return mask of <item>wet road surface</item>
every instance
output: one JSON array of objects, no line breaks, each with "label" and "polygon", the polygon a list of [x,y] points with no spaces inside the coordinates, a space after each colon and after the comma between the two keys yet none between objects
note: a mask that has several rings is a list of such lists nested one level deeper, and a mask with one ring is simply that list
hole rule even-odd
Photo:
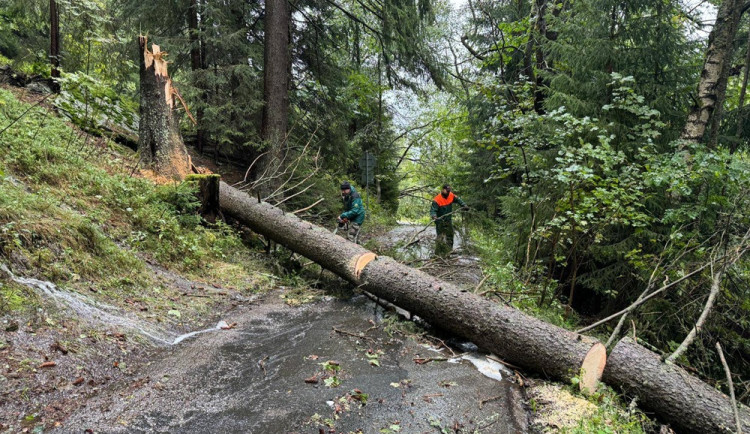
[{"label": "wet road surface", "polygon": [[[198,335],[167,349],[147,368],[138,381],[105,390],[65,422],[56,432],[82,432],[89,429],[95,432],[254,433],[331,433],[352,432],[373,433],[470,432],[507,433],[526,432],[528,419],[520,388],[496,367],[484,367],[503,379],[498,381],[482,374],[468,361],[445,361],[453,356],[445,349],[440,351],[397,333],[389,335],[386,330],[391,321],[383,321],[383,310],[361,295],[349,300],[330,299],[298,307],[288,307],[276,295],[270,294],[258,304],[238,308],[226,321],[239,323],[236,328]],[[337,388],[324,385],[326,373],[323,363],[334,360],[341,369],[335,375],[340,383]]]}]

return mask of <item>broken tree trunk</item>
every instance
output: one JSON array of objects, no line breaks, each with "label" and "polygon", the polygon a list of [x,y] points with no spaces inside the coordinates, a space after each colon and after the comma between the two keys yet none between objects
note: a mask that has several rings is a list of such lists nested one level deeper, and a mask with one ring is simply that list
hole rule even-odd
[{"label": "broken tree trunk", "polygon": [[205,221],[212,224],[221,216],[220,207],[219,189],[220,179],[220,175],[216,174],[189,174],[184,181],[195,183],[198,189],[197,196],[201,204],[198,211]]},{"label": "broken tree trunk", "polygon": [[[709,385],[692,376],[683,369],[673,364],[664,363],[658,355],[639,345],[630,338],[624,338],[618,343],[610,354],[604,373],[603,380],[609,384],[638,397],[638,404],[648,410],[655,412],[664,420],[671,423],[682,432],[709,433],[719,433],[734,432],[736,427],[732,403],[728,397]],[[743,432],[750,432],[750,412],[743,405],[739,412]]]},{"label": "broken tree trunk", "polygon": [[220,200],[222,211],[247,225],[253,230],[316,262],[322,266],[377,296],[408,310],[434,325],[470,340],[486,350],[491,351],[508,362],[566,382],[580,374],[580,387],[589,392],[594,390],[604,368],[606,357],[605,347],[595,339],[574,333],[538,320],[510,307],[499,305],[472,293],[467,293],[452,285],[386,257],[378,258],[366,249],[343,239],[322,228],[307,222],[235,189],[222,182],[220,186]]},{"label": "broken tree trunk", "polygon": [[174,111],[176,92],[168,75],[167,68],[167,62],[163,57],[167,54],[161,51],[158,45],[152,44],[152,51],[147,50],[147,36],[139,36],[140,58],[140,115],[138,148],[141,153],[141,161],[154,170],[157,174],[170,178],[181,180],[191,172],[191,161],[181,137],[179,129],[179,123]]}]

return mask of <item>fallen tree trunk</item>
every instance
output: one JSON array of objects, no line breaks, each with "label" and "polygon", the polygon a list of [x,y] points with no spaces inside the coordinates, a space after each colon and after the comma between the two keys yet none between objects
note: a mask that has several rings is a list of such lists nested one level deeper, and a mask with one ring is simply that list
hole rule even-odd
[{"label": "fallen tree trunk", "polygon": [[602,374],[606,359],[606,351],[603,345],[595,339],[571,332],[529,316],[513,308],[497,304],[471,293],[467,293],[452,285],[386,257],[378,258],[371,252],[328,231],[260,201],[222,182],[220,186],[220,204],[222,211],[247,225],[253,230],[314,261],[345,279],[373,294],[408,310],[434,325],[470,340],[486,350],[493,352],[508,362],[566,382],[580,374],[580,387],[587,392],[593,391]]},{"label": "fallen tree trunk", "polygon": [[[626,393],[637,396],[639,405],[658,414],[661,418],[685,432],[706,433],[723,433],[736,431],[735,419],[731,401],[728,397],[674,364],[665,364],[657,354],[636,343],[630,338],[624,338],[618,343],[610,354],[604,373],[603,379],[606,383],[619,388]],[[750,432],[750,413],[746,407],[742,406],[739,413],[743,432]]]},{"label": "fallen tree trunk", "polygon": [[514,308],[492,302],[471,292],[467,292],[423,272],[404,265],[388,257],[380,257],[366,265],[360,276],[362,288],[403,308],[418,315],[429,323],[468,339],[482,348],[493,352],[509,363],[544,374],[567,383],[572,377],[579,376],[581,389],[590,392],[595,391],[606,361],[606,349],[597,339],[571,332],[529,316]]},{"label": "fallen tree trunk", "polygon": [[[728,397],[675,365],[663,363],[659,356],[626,338],[617,344],[607,360],[604,346],[595,339],[562,329],[529,316],[511,307],[497,304],[386,257],[376,257],[373,253],[330,232],[250,196],[221,182],[220,187],[220,204],[222,211],[247,225],[252,229],[306,257],[374,295],[416,314],[431,324],[466,338],[510,363],[566,382],[579,373],[581,390],[593,391],[602,375],[605,382],[637,397],[640,406],[657,414],[682,432],[731,432],[736,429],[731,401]],[[750,413],[744,405],[739,412],[743,431],[750,432]]]},{"label": "fallen tree trunk", "polygon": [[186,177],[184,181],[188,182],[195,183],[198,189],[197,196],[200,202],[200,206],[197,211],[207,223],[214,224],[221,214],[219,205],[220,201],[219,195],[220,175],[216,174],[191,174]]}]

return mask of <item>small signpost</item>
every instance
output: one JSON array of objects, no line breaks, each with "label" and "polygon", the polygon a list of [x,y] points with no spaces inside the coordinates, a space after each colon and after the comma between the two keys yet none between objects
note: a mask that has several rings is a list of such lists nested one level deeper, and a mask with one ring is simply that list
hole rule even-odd
[{"label": "small signpost", "polygon": [[[359,164],[361,172],[361,184],[365,185],[366,190],[374,181],[374,177],[376,162],[376,158],[371,152],[367,151],[360,157]],[[369,193],[367,200],[369,206]]]}]

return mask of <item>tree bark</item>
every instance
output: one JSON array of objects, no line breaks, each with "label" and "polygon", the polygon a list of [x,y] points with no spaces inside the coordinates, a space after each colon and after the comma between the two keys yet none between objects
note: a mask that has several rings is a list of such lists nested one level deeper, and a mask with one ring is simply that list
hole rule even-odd
[{"label": "tree bark", "polygon": [[603,345],[595,339],[574,333],[538,320],[510,307],[497,304],[386,257],[377,258],[373,253],[326,230],[296,217],[266,203],[262,203],[222,182],[220,188],[220,199],[222,211],[247,225],[253,230],[314,261],[352,283],[375,295],[410,311],[434,325],[470,340],[507,361],[565,382],[580,374],[580,387],[587,391],[595,390],[606,360],[606,352]]},{"label": "tree bark", "polygon": [[201,101],[196,111],[196,122],[197,126],[196,135],[196,145],[200,153],[203,153],[206,140],[206,136],[203,119],[204,110],[203,106],[206,102],[207,95],[203,86],[202,70],[204,69],[203,55],[202,53],[204,49],[200,36],[199,19],[199,0],[190,0],[189,18],[188,22],[189,26],[189,34],[191,45],[190,55],[191,57],[191,66],[193,73],[196,87],[200,88],[199,93]]},{"label": "tree bark", "polygon": [[364,290],[412,312],[435,326],[470,340],[482,348],[495,353],[505,361],[565,382],[580,374],[581,388],[590,392],[595,390],[606,360],[606,350],[596,339],[574,333],[531,317],[514,308],[492,302],[487,299],[465,291],[423,272],[404,265],[388,257],[379,257],[364,268],[357,282]]},{"label": "tree bark", "polygon": [[748,34],[748,41],[746,50],[745,63],[743,70],[743,76],[738,105],[738,117],[736,133],[736,141],[731,144],[730,149],[731,154],[735,153],[743,135],[744,130],[745,114],[743,108],[745,100],[750,69],[750,31]]},{"label": "tree bark", "polygon": [[[273,173],[274,170],[267,170],[269,166],[280,163],[281,157],[284,153],[289,119],[289,89],[291,65],[290,40],[289,36],[291,16],[291,9],[287,0],[266,0],[264,44],[264,104],[262,115],[261,137],[269,146],[268,152],[259,163],[257,173]],[[273,186],[269,185],[267,189],[273,190]]]},{"label": "tree bark", "polygon": [[733,43],[738,27],[743,8],[743,2],[739,0],[724,0],[718,10],[715,25],[709,36],[705,60],[698,88],[697,100],[690,113],[686,124],[681,135],[682,139],[698,142],[702,140],[710,122],[712,126],[711,141],[715,141],[718,136],[718,129],[720,122],[720,111],[725,95],[733,48]]},{"label": "tree bark", "polygon": [[[620,341],[610,354],[604,373],[603,379],[606,383],[619,388],[626,393],[637,396],[639,405],[658,414],[661,418],[670,423],[681,432],[708,433],[720,433],[735,432],[735,419],[731,401],[728,397],[707,384],[694,377],[676,365],[664,363],[659,356],[634,342],[628,337]],[[742,406],[739,411],[743,432],[750,430],[750,413],[746,407]]]},{"label": "tree bark", "polygon": [[545,96],[544,89],[546,85],[543,76],[543,71],[548,70],[545,58],[543,43],[543,39],[547,33],[546,15],[547,11],[547,0],[535,0],[535,10],[536,17],[534,23],[535,52],[536,68],[534,82],[534,111],[539,114],[544,114],[544,104]]},{"label": "tree bark", "polygon": [[162,58],[167,54],[161,51],[158,45],[152,44],[152,52],[147,49],[147,37],[139,35],[140,59],[140,108],[139,141],[138,146],[142,161],[160,175],[170,178],[181,180],[191,171],[191,161],[181,137],[177,118],[174,113],[175,97],[176,91],[173,87],[167,71],[167,62]]},{"label": "tree bark", "polygon": [[59,20],[59,12],[56,0],[50,0],[49,6],[50,10],[50,52],[51,74],[50,72],[52,92],[56,93],[60,93],[60,86],[58,80],[60,77],[59,65],[60,67],[60,43]]}]

